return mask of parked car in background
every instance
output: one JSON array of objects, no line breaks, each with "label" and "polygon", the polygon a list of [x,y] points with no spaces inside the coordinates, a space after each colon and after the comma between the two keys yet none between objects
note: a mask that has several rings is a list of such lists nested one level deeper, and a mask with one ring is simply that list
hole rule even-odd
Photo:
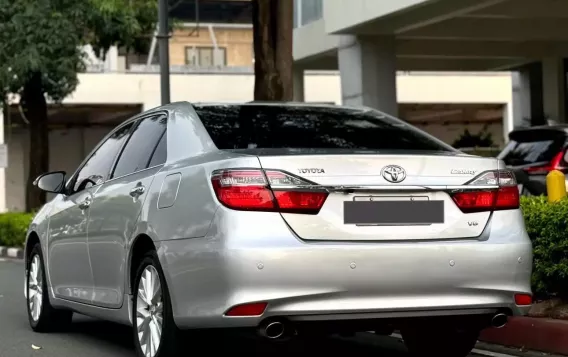
[{"label": "parked car in background", "polygon": [[505,163],[508,167],[514,171],[519,185],[519,189],[523,195],[546,195],[546,175],[552,170],[558,170],[564,173],[568,173],[568,125],[554,125],[550,126],[542,126],[517,129],[513,131],[509,134],[509,142],[497,157]]},{"label": "parked car in background", "polygon": [[261,337],[274,340],[313,335],[365,331],[389,334],[399,329],[409,350],[420,356],[466,357],[474,346],[482,328],[505,325],[508,316],[526,314],[531,304],[532,244],[524,228],[515,178],[499,159],[468,156],[400,120],[372,109],[306,104],[203,104],[175,103],[140,114],[113,129],[70,177],[62,172],[45,173],[36,180],[37,187],[58,195],[40,210],[30,226],[25,247],[28,318],[34,331],[48,331],[70,322],[75,312],[130,325],[139,357],[178,356],[179,330],[238,328],[256,330]]}]

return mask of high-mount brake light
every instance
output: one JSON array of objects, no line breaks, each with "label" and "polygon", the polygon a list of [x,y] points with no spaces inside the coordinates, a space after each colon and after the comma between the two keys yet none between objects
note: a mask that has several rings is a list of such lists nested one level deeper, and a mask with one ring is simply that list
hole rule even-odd
[{"label": "high-mount brake light", "polygon": [[464,213],[468,213],[499,210],[515,209],[519,208],[519,194],[516,181],[513,173],[508,170],[496,170],[483,173],[478,177],[469,183],[469,185],[479,185],[498,186],[498,189],[482,190],[476,190],[457,192],[452,194],[452,198],[456,204]]},{"label": "high-mount brake light", "polygon": [[[318,214],[326,199],[329,192],[308,188],[312,183],[282,171],[276,170],[246,169],[226,169],[213,172],[211,180],[217,198],[226,207],[237,210],[260,211],[269,211],[287,213]],[[304,189],[289,188],[294,186],[303,186]]]}]

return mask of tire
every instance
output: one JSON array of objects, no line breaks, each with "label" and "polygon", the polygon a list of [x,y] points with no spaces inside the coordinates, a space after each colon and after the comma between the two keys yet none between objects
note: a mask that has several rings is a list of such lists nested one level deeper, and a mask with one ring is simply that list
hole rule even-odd
[{"label": "tire", "polygon": [[49,300],[47,283],[45,271],[45,266],[40,243],[37,243],[32,249],[27,264],[27,270],[26,283],[27,295],[26,302],[29,322],[32,329],[36,332],[51,332],[63,330],[71,324],[73,312],[68,310],[60,310],[53,308]]},{"label": "tire", "polygon": [[418,329],[414,328],[400,330],[405,344],[411,356],[421,357],[426,356],[449,357],[464,357],[468,356],[476,344],[480,331],[476,329],[460,329],[448,327],[439,329],[426,327]]},{"label": "tire", "polygon": [[521,194],[521,196],[525,196],[528,197],[535,196],[525,187],[523,187]]},{"label": "tire", "polygon": [[523,187],[523,191],[520,195],[529,196],[534,196],[547,195],[547,191],[546,186],[545,184],[541,184],[537,182],[532,182],[528,181]]},{"label": "tire", "polygon": [[[171,306],[171,301],[162,269],[155,251],[151,251],[145,255],[137,269],[133,292],[133,305],[132,314],[134,341],[136,351],[138,356],[143,357],[168,357],[177,356],[178,337],[180,333],[174,321]],[[161,295],[161,299],[158,294],[154,294],[154,298],[149,305],[146,296],[147,290],[144,289],[146,282],[158,278]],[[155,334],[151,333],[151,327],[155,327],[160,325],[161,319],[161,333],[157,339]],[[156,349],[156,339],[158,346]]]}]

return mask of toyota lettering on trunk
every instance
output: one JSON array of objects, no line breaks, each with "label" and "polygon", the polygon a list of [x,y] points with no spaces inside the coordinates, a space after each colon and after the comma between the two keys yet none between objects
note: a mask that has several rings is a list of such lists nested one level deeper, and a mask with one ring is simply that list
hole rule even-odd
[{"label": "toyota lettering on trunk", "polygon": [[325,170],[321,168],[301,168],[297,171],[301,174],[324,174],[325,172]]}]

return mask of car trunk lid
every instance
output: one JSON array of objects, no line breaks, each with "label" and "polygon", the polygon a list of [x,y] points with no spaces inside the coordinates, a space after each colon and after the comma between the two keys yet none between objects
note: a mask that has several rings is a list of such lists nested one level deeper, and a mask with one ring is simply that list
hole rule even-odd
[{"label": "car trunk lid", "polygon": [[[490,211],[463,213],[449,193],[470,181],[481,173],[499,169],[499,161],[493,158],[483,158],[452,154],[448,155],[435,154],[425,155],[392,154],[380,155],[258,155],[263,170],[276,170],[290,173],[329,191],[329,195],[317,215],[282,213],[282,217],[293,231],[301,238],[307,240],[359,241],[448,239],[477,237],[481,234],[490,217]],[[416,202],[410,206],[406,202]]]}]

